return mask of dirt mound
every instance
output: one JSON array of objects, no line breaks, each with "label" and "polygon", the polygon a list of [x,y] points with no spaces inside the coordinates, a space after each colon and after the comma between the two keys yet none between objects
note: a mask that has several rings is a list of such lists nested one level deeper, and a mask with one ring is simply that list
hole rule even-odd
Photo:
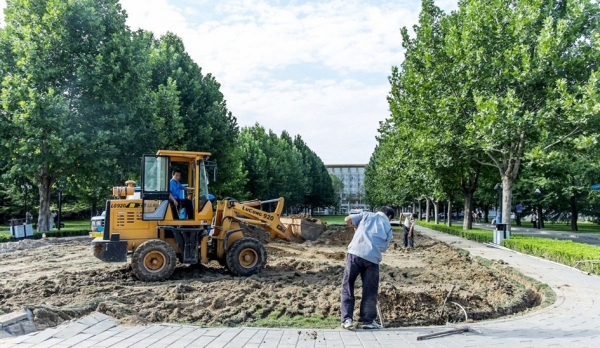
[{"label": "dirt mound", "polygon": [[270,233],[268,232],[264,229],[258,226],[246,224],[242,224],[243,231],[244,237],[249,237],[254,238],[258,240],[262,243],[265,244],[270,242],[271,241],[270,237]]},{"label": "dirt mound", "polygon": [[329,225],[326,231],[321,234],[317,241],[326,245],[347,245],[351,241],[354,236],[354,228],[344,225]]},{"label": "dirt mound", "polygon": [[[101,263],[90,255],[89,247],[75,243],[53,246],[52,254],[45,247],[29,251],[26,268],[30,277],[19,277],[17,258],[8,259],[8,254],[0,255],[0,267],[8,271],[0,282],[0,310],[7,312],[27,307],[33,310],[35,323],[42,328],[59,324],[63,321],[82,316],[96,310],[130,323],[184,322],[212,326],[270,325],[297,325],[308,320],[311,326],[332,327],[338,325],[340,309],[340,290],[346,255],[345,248],[354,232],[351,228],[330,229],[316,242],[297,243],[273,242],[266,245],[269,262],[261,273],[248,278],[236,277],[213,261],[208,266],[179,266],[170,280],[164,282],[144,283],[135,278],[129,265]],[[497,317],[527,309],[540,303],[544,295],[520,280],[502,263],[483,263],[442,243],[417,235],[415,250],[407,250],[394,243],[386,255],[380,269],[380,301],[386,324],[390,327],[439,324],[443,322],[438,311],[452,284],[456,285],[450,300],[464,306],[470,317],[477,320]],[[360,279],[357,283],[357,314],[361,284]],[[59,272],[51,273],[45,268],[48,263]],[[76,259],[65,259],[66,255],[75,255]]]},{"label": "dirt mound", "polygon": [[36,239],[23,239],[18,241],[12,242],[8,242],[0,243],[0,254],[13,252],[21,250],[27,250],[59,244],[70,243],[74,242],[77,243],[85,243],[89,245],[91,238],[87,237],[56,238],[52,238]]}]

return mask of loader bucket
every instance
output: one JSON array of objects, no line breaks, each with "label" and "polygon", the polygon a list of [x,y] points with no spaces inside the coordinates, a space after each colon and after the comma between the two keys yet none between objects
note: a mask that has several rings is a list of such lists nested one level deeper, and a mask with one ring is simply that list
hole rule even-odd
[{"label": "loader bucket", "polygon": [[310,240],[311,241],[315,241],[325,229],[325,225],[324,225],[318,220],[313,221],[309,221],[303,217],[293,218],[295,217],[289,217],[285,218],[280,218],[280,221],[286,226],[293,236],[302,241]]}]

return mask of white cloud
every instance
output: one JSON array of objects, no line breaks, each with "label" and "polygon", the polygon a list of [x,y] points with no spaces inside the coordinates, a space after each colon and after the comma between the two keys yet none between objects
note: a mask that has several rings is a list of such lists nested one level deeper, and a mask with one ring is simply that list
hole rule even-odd
[{"label": "white cloud", "polygon": [[252,82],[242,85],[240,89],[229,91],[226,95],[235,100],[239,106],[236,111],[245,116],[239,119],[241,125],[252,125],[257,122],[279,134],[286,129],[291,135],[300,134],[310,148],[318,154],[325,161],[331,163],[366,163],[373,149],[375,143],[374,138],[381,116],[386,114],[387,105],[385,98],[388,89],[387,85],[369,87],[358,81],[349,79],[340,81],[332,80],[317,80],[310,84],[287,80],[274,80],[258,82]]},{"label": "white cloud", "polygon": [[[279,133],[285,129],[291,134],[300,134],[310,147],[327,163],[367,163],[376,144],[377,127],[389,114],[386,98],[389,88],[387,81],[391,66],[400,64],[403,59],[399,29],[404,26],[411,28],[417,22],[420,9],[420,0],[390,1],[344,0],[310,1],[302,3],[261,0],[184,1],[180,0],[121,0],[122,7],[128,12],[128,24],[134,30],[140,28],[151,30],[157,35],[173,32],[182,38],[190,55],[202,68],[204,73],[213,73],[221,85],[230,109],[238,119],[239,125],[251,125],[256,122]],[[317,66],[330,73],[326,78],[310,70],[297,72],[303,78],[290,80],[282,75],[282,69],[302,69],[307,66]],[[439,0],[438,5],[446,11],[456,8],[457,0]],[[5,0],[0,0],[0,7],[5,6]]]},{"label": "white cloud", "polygon": [[[354,1],[309,2],[300,6],[288,6],[272,5],[264,1],[221,1],[214,8],[214,19],[180,29],[167,28],[182,37],[190,54],[205,71],[213,73],[220,82],[229,106],[241,125],[251,125],[257,122],[279,133],[284,129],[293,134],[300,134],[311,148],[327,163],[366,163],[375,147],[378,123],[388,116],[386,97],[389,89],[386,78],[392,65],[400,64],[402,59],[400,28],[417,22],[419,8],[395,3],[379,5]],[[280,69],[303,63],[313,63],[339,74],[339,79],[324,82],[320,76],[309,76],[313,82],[287,80],[282,82],[277,74]],[[164,0],[147,2],[145,13],[157,7],[167,23],[169,18],[179,18],[179,11]],[[129,22],[134,27],[138,25],[162,34],[166,31],[164,26],[155,25],[153,20],[141,16]],[[380,84],[374,85],[359,81],[355,73],[379,75]],[[133,7],[129,9],[126,1],[123,6],[129,11],[136,11]]]}]

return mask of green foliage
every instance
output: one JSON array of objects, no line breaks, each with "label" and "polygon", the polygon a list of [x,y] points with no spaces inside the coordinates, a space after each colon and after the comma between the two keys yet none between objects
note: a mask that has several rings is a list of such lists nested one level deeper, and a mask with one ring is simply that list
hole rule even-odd
[{"label": "green foliage", "polygon": [[[5,11],[6,27],[3,34],[10,61],[6,63],[2,79],[1,100],[3,112],[0,125],[2,135],[0,151],[11,160],[4,178],[13,179],[23,177],[31,179],[39,188],[40,196],[38,227],[41,231],[48,230],[49,204],[52,185],[59,180],[86,180],[87,175],[114,169],[120,158],[140,141],[132,133],[143,118],[136,107],[143,103],[146,69],[138,60],[139,48],[125,23],[126,15],[115,0],[65,2],[61,1],[15,1],[9,3]],[[9,134],[19,134],[19,137],[8,137]]]},{"label": "green foliage", "polygon": [[[33,239],[41,239],[44,233],[46,234],[46,237],[62,237],[81,236],[85,236],[89,235],[90,231],[90,220],[78,220],[74,221],[69,221],[65,222],[65,226],[60,231],[56,229],[42,233],[40,232],[34,232]],[[16,241],[9,232],[9,226],[0,226],[0,243],[5,242]]]},{"label": "green foliage", "polygon": [[139,177],[139,155],[154,152],[161,148],[183,150],[210,151],[220,167],[219,181],[211,185],[212,192],[218,195],[246,195],[241,189],[245,180],[237,147],[237,121],[227,109],[219,84],[211,75],[204,76],[185,51],[181,40],[171,33],[156,41],[148,31],[131,32],[125,23],[126,15],[116,0],[66,2],[62,1],[15,1],[9,2],[6,12],[6,28],[1,31],[0,44],[2,88],[0,122],[0,170],[6,180],[17,184],[26,177],[39,187],[39,225],[41,231],[47,230],[52,187],[60,186],[65,194],[71,194],[94,208],[109,196],[111,186],[122,184],[127,179]]},{"label": "green foliage", "polygon": [[[578,243],[568,240],[557,240],[542,238],[519,236],[512,235],[510,239],[502,241],[502,245],[511,249],[528,254],[541,257],[561,263],[570,266],[575,266],[577,261],[590,260],[600,260],[600,247],[586,244]],[[600,264],[594,264],[583,263],[578,267],[583,270],[588,270],[592,273],[600,275]]]},{"label": "green foliage", "polygon": [[247,174],[247,181],[245,191],[250,192],[252,198],[265,199],[284,197],[287,207],[309,206],[314,208],[332,205],[335,201],[333,188],[331,179],[323,163],[314,152],[309,149],[298,135],[293,141],[287,132],[283,132],[280,138],[271,131],[267,132],[262,126],[257,124],[252,127],[243,128],[240,135],[241,155],[243,162],[243,169]]},{"label": "green foliage", "polygon": [[314,217],[319,219],[323,222],[327,223],[328,224],[345,224],[345,219],[346,215],[322,215],[318,216],[314,216]]},{"label": "green foliage", "polygon": [[449,226],[421,221],[419,221],[418,225],[438,231],[450,234],[471,240],[483,243],[486,242],[493,242],[493,233],[488,230],[479,229],[463,230],[461,226]]},{"label": "green foliage", "polygon": [[6,242],[10,242],[15,241],[14,237],[9,233],[0,232],[0,243]]},{"label": "green foliage", "polygon": [[[340,195],[340,191],[336,191],[334,188],[340,189],[340,182],[343,189],[343,183],[336,177],[329,174],[322,161],[304,142],[298,134],[294,139],[293,144],[296,149],[302,154],[303,170],[306,180],[306,188],[304,194],[303,205],[310,207],[322,207],[334,205],[339,201]],[[337,180],[335,188],[334,187],[334,180]]]},{"label": "green foliage", "polygon": [[[87,229],[71,230],[67,229],[55,230],[43,232],[34,232],[32,239],[42,239],[44,234],[45,234],[47,238],[52,237],[63,237],[84,236],[88,236],[90,232],[89,228]],[[0,243],[5,242],[11,242],[16,240],[8,233],[0,233]]]},{"label": "green foliage", "polygon": [[[474,201],[482,208],[494,203],[488,185],[503,182],[503,220],[508,221],[513,205],[513,186],[524,166],[530,173],[531,180],[522,196],[533,187],[545,187],[547,204],[557,197],[564,212],[565,200],[571,200],[571,214],[576,217],[576,200],[585,198],[591,178],[597,177],[597,140],[600,129],[599,66],[600,4],[584,0],[565,1],[497,0],[461,1],[457,11],[445,15],[431,0],[423,0],[421,13],[412,38],[406,28],[402,28],[402,43],[406,53],[401,68],[393,67],[389,80],[391,88],[388,98],[391,113],[390,118],[380,124],[378,144],[366,171],[367,198],[371,204],[403,204],[408,200],[428,197],[437,202],[444,200],[455,201],[458,193],[463,195],[467,215],[471,196],[475,192]],[[479,176],[485,176],[486,186],[477,192]],[[466,220],[463,228],[471,228]]]},{"label": "green foliage", "polygon": [[[578,227],[577,234],[582,233],[600,233],[600,227],[597,223],[591,222],[579,222]],[[564,231],[566,232],[571,231],[571,225],[568,223],[562,222],[546,221],[544,229],[554,231]],[[533,224],[529,221],[522,221],[521,227],[526,228],[533,229]],[[512,222],[512,227],[516,226],[516,222]]]},{"label": "green foliage", "polygon": [[[516,235],[512,234],[510,239],[506,239],[502,241],[502,245],[508,248],[527,254],[541,257],[574,267],[577,261],[588,260],[600,260],[600,247],[586,244],[578,243],[568,240],[560,240]],[[427,228],[483,243],[486,242],[491,243],[493,240],[493,232],[488,230],[474,229],[467,231],[463,230],[458,227],[450,227],[443,225],[437,225],[433,223],[419,222],[419,225]],[[591,273],[600,274],[600,264],[582,264],[581,269],[589,269]]]},{"label": "green foliage", "polygon": [[336,176],[330,173],[330,177],[332,185],[334,198],[333,199],[333,206],[338,207],[339,207],[344,186],[344,183]]},{"label": "green foliage", "polygon": [[168,33],[157,40],[151,40],[149,63],[152,73],[150,85],[155,92],[154,99],[155,104],[154,126],[157,127],[154,149],[167,149],[211,152],[211,159],[217,162],[219,169],[218,181],[211,183],[210,191],[218,197],[229,196],[245,198],[249,192],[243,190],[245,179],[238,143],[239,130],[236,119],[228,109],[223,95],[220,91],[220,85],[212,75],[203,75],[201,69],[191,58],[185,50],[182,40],[174,34]]}]

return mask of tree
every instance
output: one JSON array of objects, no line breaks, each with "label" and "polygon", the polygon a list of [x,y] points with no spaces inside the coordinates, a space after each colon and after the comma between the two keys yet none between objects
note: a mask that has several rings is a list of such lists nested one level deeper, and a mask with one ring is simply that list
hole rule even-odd
[{"label": "tree", "polygon": [[390,77],[391,91],[388,97],[391,114],[391,125],[396,131],[390,134],[395,146],[403,149],[401,156],[406,184],[421,191],[412,192],[413,198],[420,198],[423,194],[435,204],[437,218],[437,206],[440,200],[448,200],[448,215],[456,196],[459,191],[463,194],[465,205],[464,229],[470,229],[472,222],[472,196],[477,188],[480,166],[476,161],[482,154],[472,146],[467,146],[463,140],[465,125],[474,110],[468,87],[463,83],[458,83],[458,77],[453,73],[454,61],[452,56],[448,54],[445,44],[449,28],[457,22],[456,16],[447,16],[430,0],[424,0],[419,18],[419,24],[414,27],[415,37],[411,39],[406,28],[402,29],[403,46],[406,50],[404,62],[401,69],[394,67]]},{"label": "tree", "polygon": [[459,24],[450,31],[448,41],[458,68],[453,74],[470,78],[476,111],[464,134],[470,145],[480,147],[487,157],[479,163],[498,169],[503,187],[503,222],[510,222],[513,183],[517,179],[523,160],[533,157],[570,138],[590,136],[589,127],[597,115],[594,108],[597,103],[598,50],[596,40],[598,33],[598,3],[588,1],[561,1],[504,0],[478,1],[461,1],[458,12]]},{"label": "tree", "polygon": [[217,181],[211,184],[211,191],[218,196],[231,196],[242,198],[248,194],[243,189],[246,179],[243,170],[239,142],[239,131],[236,119],[228,109],[223,95],[220,91],[220,85],[212,75],[203,75],[200,67],[194,62],[186,51],[181,39],[173,33],[168,33],[157,40],[152,39],[152,46],[150,54],[150,63],[152,74],[151,85],[156,94],[155,100],[158,113],[157,120],[162,130],[158,138],[165,140],[159,145],[163,148],[182,150],[211,152],[211,158],[217,162],[219,169],[219,176]]},{"label": "tree", "polygon": [[336,176],[332,174],[330,174],[332,185],[333,190],[334,198],[332,205],[336,207],[339,211],[340,209],[341,197],[343,191],[344,185],[344,183]]},{"label": "tree", "polygon": [[318,207],[333,204],[333,189],[330,178],[321,160],[304,143],[299,136],[294,141],[285,130],[279,138],[272,130],[268,132],[261,126],[257,124],[252,127],[243,128],[241,132],[241,144],[243,163],[243,170],[247,172],[248,181],[246,187],[252,198],[263,199],[278,197],[285,197],[286,207],[294,207],[303,206]]},{"label": "tree", "polygon": [[[598,131],[598,102],[597,69],[598,3],[586,1],[496,0],[491,1],[471,0],[461,1],[457,12],[445,16],[430,0],[423,0],[418,25],[414,27],[415,35],[412,39],[406,29],[402,30],[405,59],[401,69],[393,68],[390,80],[392,88],[388,98],[391,116],[385,127],[380,128],[379,151],[387,154],[378,159],[378,166],[396,162],[401,170],[395,179],[397,184],[417,183],[425,195],[433,200],[452,200],[458,190],[464,195],[466,217],[463,228],[471,228],[471,203],[483,166],[494,167],[500,175],[503,185],[503,221],[510,221],[512,188],[523,161],[542,157],[551,148],[572,139],[588,143]],[[407,194],[416,197],[410,188]],[[386,170],[395,169],[393,164]]]},{"label": "tree", "polygon": [[[2,154],[12,161],[6,176],[13,177],[20,175],[28,177],[38,186],[40,199],[38,230],[47,230],[49,226],[51,186],[57,181],[110,167],[141,141],[131,131],[145,123],[136,111],[142,103],[147,68],[141,64],[132,35],[125,23],[126,16],[116,0],[85,0],[73,2],[36,0],[30,1],[16,0],[8,3],[5,13],[6,28],[2,32],[2,49],[10,51],[1,55],[10,60],[3,64],[1,129],[2,135]],[[6,134],[19,134],[19,138],[9,138]]]},{"label": "tree", "polygon": [[294,138],[293,145],[302,154],[303,166],[303,171],[307,181],[304,195],[303,204],[311,208],[322,207],[333,205],[339,201],[339,191],[336,196],[331,178],[321,159],[305,144],[300,135],[298,135]]}]

